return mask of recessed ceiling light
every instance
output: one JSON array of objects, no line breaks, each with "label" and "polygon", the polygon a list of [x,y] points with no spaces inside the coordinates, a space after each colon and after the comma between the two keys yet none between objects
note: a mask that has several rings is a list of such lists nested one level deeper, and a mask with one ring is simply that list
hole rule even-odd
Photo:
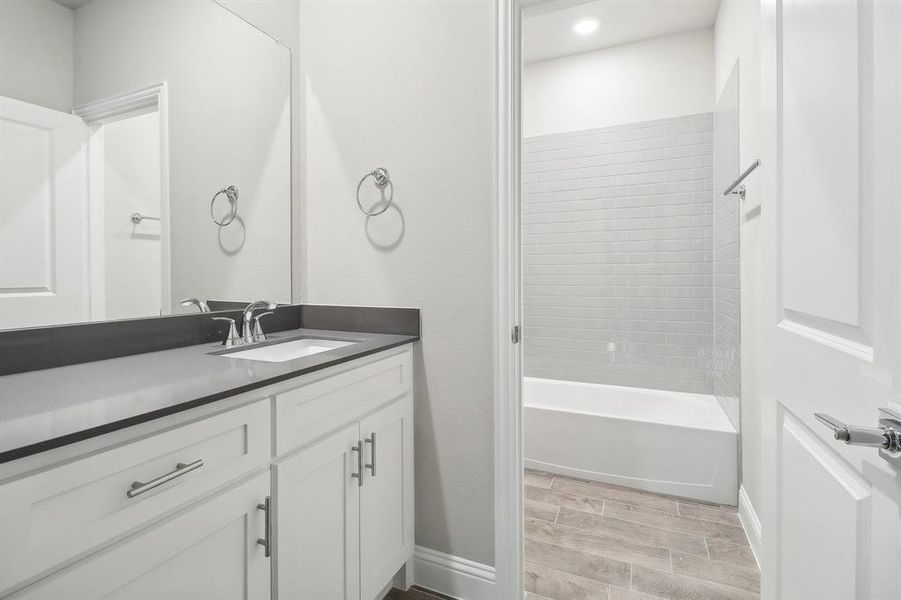
[{"label": "recessed ceiling light", "polygon": [[573,24],[572,29],[575,33],[585,36],[590,34],[597,30],[600,25],[600,21],[592,18],[586,18],[578,21]]}]

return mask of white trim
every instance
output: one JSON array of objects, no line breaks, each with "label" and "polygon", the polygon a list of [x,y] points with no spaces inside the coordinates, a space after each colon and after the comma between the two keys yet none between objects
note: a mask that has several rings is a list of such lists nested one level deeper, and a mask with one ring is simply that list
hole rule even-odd
[{"label": "white trim", "polygon": [[508,597],[496,593],[495,576],[495,568],[490,566],[416,545],[414,553],[415,581],[418,586],[462,600],[495,600]]},{"label": "white trim", "polygon": [[496,92],[497,130],[496,151],[497,201],[495,213],[495,298],[493,332],[494,343],[495,435],[495,573],[496,589],[492,598],[523,598],[523,558],[522,407],[521,344],[512,344],[511,327],[521,323],[520,278],[520,205],[519,198],[520,90],[521,54],[520,39],[522,0],[507,2],[496,2],[496,71],[497,83]]},{"label": "white trim", "polygon": [[759,569],[761,562],[761,553],[762,549],[761,544],[761,524],[758,515],[744,486],[739,486],[738,503],[738,511],[739,519],[744,529]]},{"label": "white trim", "polygon": [[171,314],[171,261],[170,168],[168,98],[168,89],[166,81],[142,89],[84,104],[74,109],[73,114],[81,117],[89,127],[91,132],[88,144],[88,182],[90,237],[90,288],[91,320],[105,320],[105,265],[103,228],[104,216],[103,183],[103,124],[152,112],[158,112],[159,117],[160,161],[161,277],[160,298],[161,314]]},{"label": "white trim", "polygon": [[786,317],[776,325],[783,330],[808,339],[836,350],[850,355],[870,363],[874,362],[874,350],[872,346],[862,343],[819,329],[812,327]]},{"label": "white trim", "polygon": [[104,132],[102,126],[86,123],[89,131],[87,149],[88,237],[88,277],[90,312],[90,320],[94,321],[106,319],[105,268],[106,263],[105,242],[104,182]]},{"label": "white trim", "polygon": [[166,83],[161,83],[137,90],[86,103],[75,108],[72,112],[81,117],[88,123],[98,123],[102,124],[125,118],[136,116],[143,114],[154,112],[158,109],[160,96],[165,95]]},{"label": "white trim", "polygon": [[497,200],[494,217],[495,239],[495,299],[493,328],[494,350],[495,430],[495,540],[496,598],[512,599],[523,597],[523,520],[522,345],[511,343],[511,327],[521,324],[521,225],[520,178],[522,37],[521,32],[524,11],[542,10],[551,0],[508,0],[496,2],[496,113],[497,125],[496,152]]}]

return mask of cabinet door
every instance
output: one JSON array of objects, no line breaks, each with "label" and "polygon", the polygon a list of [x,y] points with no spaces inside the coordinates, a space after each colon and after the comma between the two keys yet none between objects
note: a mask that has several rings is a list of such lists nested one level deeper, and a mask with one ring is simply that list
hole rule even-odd
[{"label": "cabinet door", "polygon": [[413,552],[413,417],[412,396],[406,395],[360,421],[360,433],[364,440],[364,458],[366,463],[360,494],[361,586],[362,600],[373,600]]},{"label": "cabinet door", "polygon": [[257,508],[269,493],[269,473],[246,481],[160,524],[88,557],[68,568],[29,587],[15,597],[37,600],[158,600],[162,598],[202,600],[264,600],[270,597],[270,563],[257,539],[265,537],[265,513]]},{"label": "cabinet door", "polygon": [[359,427],[354,424],[316,443],[277,465],[275,471],[276,567],[277,597],[282,600],[359,600],[359,479],[352,476],[359,473],[358,451],[352,450],[359,445]]}]

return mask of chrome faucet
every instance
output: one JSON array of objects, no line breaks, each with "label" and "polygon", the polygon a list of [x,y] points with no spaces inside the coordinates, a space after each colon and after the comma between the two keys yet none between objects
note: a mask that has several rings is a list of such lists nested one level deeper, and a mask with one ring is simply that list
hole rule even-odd
[{"label": "chrome faucet", "polygon": [[211,321],[220,321],[228,323],[228,332],[226,337],[222,344],[224,346],[229,348],[242,345],[244,343],[242,338],[237,335],[237,332],[234,319],[226,317],[213,317]]},{"label": "chrome faucet", "polygon": [[271,311],[277,308],[277,304],[267,301],[256,301],[251,303],[244,309],[242,319],[242,337],[245,344],[250,344],[259,341],[266,340],[258,321],[257,322],[257,328],[260,331],[255,335],[253,323],[253,312],[259,309],[264,309]]},{"label": "chrome faucet", "polygon": [[207,313],[211,312],[206,301],[195,298],[186,298],[180,301],[181,306],[191,306],[193,305],[197,307],[201,313]]}]

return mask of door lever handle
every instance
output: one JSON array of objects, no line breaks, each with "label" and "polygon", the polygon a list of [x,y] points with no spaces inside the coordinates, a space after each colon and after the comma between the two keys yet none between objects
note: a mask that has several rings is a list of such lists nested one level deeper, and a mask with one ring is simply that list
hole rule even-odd
[{"label": "door lever handle", "polygon": [[849,445],[876,447],[893,452],[901,451],[901,432],[886,426],[875,428],[848,425],[829,415],[822,413],[815,413],[815,418],[831,429],[836,440],[842,441]]}]

